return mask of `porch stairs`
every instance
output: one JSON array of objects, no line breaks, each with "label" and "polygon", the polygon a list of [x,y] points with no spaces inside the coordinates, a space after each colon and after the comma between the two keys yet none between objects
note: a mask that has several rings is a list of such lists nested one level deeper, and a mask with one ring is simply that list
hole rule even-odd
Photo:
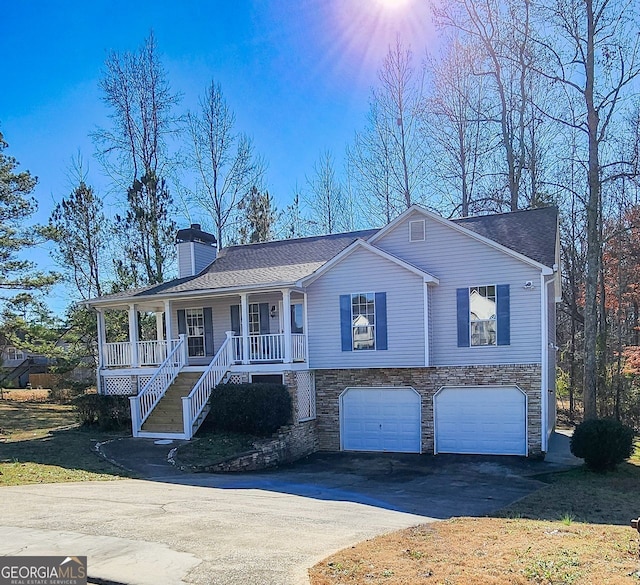
[{"label": "porch stairs", "polygon": [[184,428],[182,398],[188,396],[202,374],[195,372],[186,372],[182,371],[167,390],[143,424],[141,429],[140,436],[149,437],[163,437],[174,434],[184,434]]},{"label": "porch stairs", "polygon": [[183,338],[138,395],[130,398],[132,410],[132,427],[134,437],[184,439],[190,440],[201,424],[209,411],[209,398],[213,390],[224,378],[233,362],[232,345],[233,331],[229,331],[225,340],[207,368],[202,372],[190,372],[183,369],[186,362],[185,344]]}]

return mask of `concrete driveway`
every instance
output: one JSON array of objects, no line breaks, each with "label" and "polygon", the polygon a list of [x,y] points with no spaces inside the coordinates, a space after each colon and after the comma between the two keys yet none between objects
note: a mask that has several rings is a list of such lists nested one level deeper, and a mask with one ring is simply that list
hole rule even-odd
[{"label": "concrete driveway", "polygon": [[488,514],[542,486],[530,475],[555,469],[554,464],[514,458],[329,454],[314,456],[284,470],[243,475],[180,474],[165,461],[169,447],[142,440],[127,439],[103,446],[104,453],[150,479],[8,487],[0,489],[0,555],[21,554],[88,555],[89,576],[118,583],[170,585],[174,583],[292,585],[308,583],[306,569],[333,552],[385,532],[451,516]]}]

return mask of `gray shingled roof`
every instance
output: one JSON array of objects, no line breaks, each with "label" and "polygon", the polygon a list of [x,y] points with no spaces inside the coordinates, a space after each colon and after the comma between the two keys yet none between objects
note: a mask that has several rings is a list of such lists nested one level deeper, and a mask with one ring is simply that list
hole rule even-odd
[{"label": "gray shingled roof", "polygon": [[367,239],[379,230],[373,229],[344,233],[245,245],[231,246],[222,250],[214,263],[198,275],[170,281],[157,285],[101,297],[101,300],[116,300],[121,299],[231,288],[244,286],[248,287],[266,285],[274,286],[293,283],[310,274],[351,244],[357,239]]},{"label": "gray shingled roof", "polygon": [[[142,297],[245,287],[273,286],[291,284],[311,274],[357,239],[368,239],[380,230],[373,229],[345,233],[228,247],[222,250],[216,260],[200,274],[136,290],[100,297],[106,301]],[[536,209],[495,215],[471,217],[453,220],[457,224],[550,267],[555,263],[555,238],[558,210],[554,207]]]},{"label": "gray shingled roof", "polygon": [[551,268],[556,262],[555,248],[558,217],[558,207],[547,207],[500,214],[470,217],[452,220],[457,224],[464,227]]}]

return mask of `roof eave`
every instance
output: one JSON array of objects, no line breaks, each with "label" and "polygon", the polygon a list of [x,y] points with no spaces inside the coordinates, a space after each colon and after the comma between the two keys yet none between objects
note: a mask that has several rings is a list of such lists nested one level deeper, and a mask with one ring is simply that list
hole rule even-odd
[{"label": "roof eave", "polygon": [[256,285],[245,285],[230,287],[212,288],[187,291],[181,291],[169,293],[153,295],[125,296],[116,299],[100,298],[82,302],[81,304],[88,308],[94,308],[123,305],[140,304],[146,302],[161,301],[190,298],[199,298],[205,296],[227,296],[235,293],[248,292],[269,292],[286,288],[299,288],[297,281],[282,281]]}]

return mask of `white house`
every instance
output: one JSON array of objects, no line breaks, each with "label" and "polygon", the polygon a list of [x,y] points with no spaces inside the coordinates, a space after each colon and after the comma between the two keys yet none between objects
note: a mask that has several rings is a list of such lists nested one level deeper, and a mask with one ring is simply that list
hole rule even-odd
[{"label": "white house", "polygon": [[[98,377],[101,394],[130,394],[134,436],[190,438],[202,421],[212,389],[224,380],[283,381],[294,397],[295,423],[321,450],[338,450],[541,455],[555,424],[555,305],[560,296],[558,212],[552,207],[450,221],[415,205],[382,229],[229,247],[216,254],[215,239],[195,225],[177,234],[179,278],[156,286],[98,298],[87,303],[97,311],[100,353]],[[129,335],[127,340],[111,340],[106,332],[105,313],[116,310],[129,312]],[[139,315],[155,313],[154,339],[140,338]]]}]

